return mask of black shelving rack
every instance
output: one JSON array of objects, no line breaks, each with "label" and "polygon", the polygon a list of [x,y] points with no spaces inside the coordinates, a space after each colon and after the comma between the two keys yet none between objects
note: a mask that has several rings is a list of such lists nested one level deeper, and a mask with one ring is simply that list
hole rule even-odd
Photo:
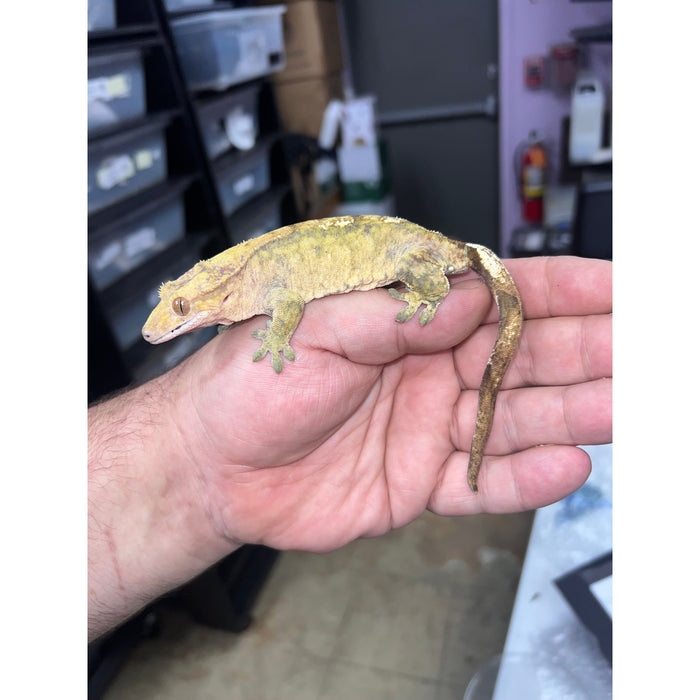
[{"label": "black shelving rack", "polygon": [[[143,2],[115,2],[116,27],[88,33],[88,61],[96,60],[110,61],[129,52],[137,53],[143,70],[145,111],[137,116],[93,129],[88,135],[88,161],[95,160],[102,153],[119,152],[121,144],[149,130],[162,133],[165,147],[166,172],[159,181],[104,206],[88,208],[88,251],[90,256],[101,236],[134,212],[178,196],[185,198],[186,235],[174,246],[182,259],[195,256],[206,246],[221,249],[224,243],[223,228],[219,209],[208,180],[208,166],[198,149],[196,133],[192,126],[184,87],[181,81],[172,47],[164,33],[158,14],[159,0]],[[93,273],[88,275],[89,328],[88,333],[88,401],[94,401],[108,393],[131,384],[135,378],[135,367],[129,363],[128,345],[138,344],[119,339],[111,299],[119,298],[119,287],[134,288],[134,278],[137,283],[145,278],[157,280],[163,263],[159,256],[155,255],[116,279],[101,284]]]},{"label": "black shelving rack", "polygon": [[[187,86],[172,33],[172,21],[189,13],[168,13],[166,0],[115,0],[116,27],[88,32],[88,67],[91,59],[136,51],[142,62],[145,85],[145,112],[134,118],[90,130],[88,137],[88,155],[108,151],[107,146],[143,135],[160,134],[164,140],[167,165],[163,178],[129,195],[88,212],[88,252],[123,223],[174,201],[181,202],[184,213],[184,235],[114,279],[98,281],[92,272],[88,272],[88,401],[93,402],[112,392],[146,380],[175,364],[212,336],[192,334],[178,346],[175,341],[156,347],[125,333],[118,314],[125,307],[138,309],[162,282],[184,272],[194,261],[209,257],[272,224],[264,212],[277,212],[278,226],[298,220],[289,182],[285,136],[280,130],[271,82],[266,76],[216,92],[197,91]],[[264,546],[244,546],[168,597],[167,602],[184,606],[198,622],[238,633],[251,624],[253,603],[279,553]],[[89,698],[99,698],[134,645],[142,636],[157,633],[159,604],[154,604],[108,635],[89,645]],[[257,97],[258,138],[252,150],[210,155],[205,132],[208,115],[246,91],[255,90]],[[269,156],[269,186],[231,211],[222,197],[221,180],[229,170],[243,167],[256,153]],[[227,10],[255,5],[232,0],[198,7],[191,12]]]},{"label": "black shelving rack", "polygon": [[[297,218],[290,187],[286,154],[270,79],[264,76],[219,92],[190,89],[183,74],[172,32],[172,21],[189,14],[251,6],[249,2],[217,2],[185,12],[168,13],[165,0],[115,0],[117,27],[88,33],[88,59],[136,50],[142,59],[145,79],[146,113],[136,118],[90,131],[88,138],[88,157],[113,142],[131,137],[139,130],[162,130],[165,135],[168,174],[162,181],[88,214],[88,252],[99,237],[136,210],[182,195],[184,201],[185,235],[161,254],[154,255],[104,288],[89,274],[89,348],[88,401],[94,401],[115,390],[150,379],[170,367],[212,337],[206,332],[173,340],[170,348],[148,346],[132,328],[127,338],[120,334],[113,302],[122,297],[120,287],[155,302],[154,291],[166,278],[165,271],[183,273],[189,264],[211,256],[261,230],[250,229],[263,206],[278,208],[277,226],[293,222]],[[233,150],[213,155],[208,152],[205,133],[208,114],[250,89],[257,92],[258,139],[250,152]],[[269,186],[231,211],[231,203],[224,201],[225,188],[220,184],[227,172],[256,157],[269,165]],[[182,260],[181,270],[170,264],[173,258]]]}]

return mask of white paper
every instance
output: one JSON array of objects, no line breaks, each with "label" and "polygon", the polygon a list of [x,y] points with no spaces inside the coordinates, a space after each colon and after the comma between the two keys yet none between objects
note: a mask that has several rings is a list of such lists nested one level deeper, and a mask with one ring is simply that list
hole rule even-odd
[{"label": "white paper", "polygon": [[612,620],[612,575],[595,582],[590,587],[591,592],[607,612]]}]

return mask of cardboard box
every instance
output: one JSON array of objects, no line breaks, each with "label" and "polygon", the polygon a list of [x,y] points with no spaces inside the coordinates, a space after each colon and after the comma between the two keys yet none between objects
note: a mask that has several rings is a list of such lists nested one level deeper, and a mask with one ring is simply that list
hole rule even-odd
[{"label": "cardboard box", "polygon": [[340,74],[334,74],[305,80],[281,83],[275,83],[275,93],[278,111],[284,130],[289,132],[305,134],[313,138],[318,138],[325,110],[329,102],[334,99],[343,99],[343,82]]},{"label": "cardboard box", "polygon": [[283,17],[283,29],[286,59],[285,69],[274,75],[275,82],[285,82],[323,76],[329,74],[339,73],[344,69],[336,3],[331,0],[296,0],[286,5],[287,10]]}]

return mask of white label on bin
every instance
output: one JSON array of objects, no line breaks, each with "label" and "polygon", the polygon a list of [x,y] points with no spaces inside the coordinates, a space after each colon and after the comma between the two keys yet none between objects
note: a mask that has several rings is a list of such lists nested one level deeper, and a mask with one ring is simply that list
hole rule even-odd
[{"label": "white label on bin", "polygon": [[153,167],[155,156],[152,150],[148,149],[143,149],[136,152],[135,155],[136,166],[138,170],[145,170]]},{"label": "white label on bin", "polygon": [[129,75],[125,73],[121,73],[107,78],[107,90],[109,98],[119,98],[128,97],[131,92],[131,80]]},{"label": "white label on bin", "polygon": [[88,80],[88,102],[108,99],[108,93],[107,78],[97,78]]},{"label": "white label on bin", "polygon": [[108,158],[103,162],[97,172],[96,177],[98,185],[101,189],[108,190],[134,176],[135,172],[134,163],[129,155],[115,156],[117,157]]},{"label": "white label on bin", "polygon": [[264,72],[268,69],[268,53],[266,36],[263,30],[255,28],[240,32],[239,41],[241,48],[241,53],[240,64],[237,69],[239,74],[252,75]]},{"label": "white label on bin", "polygon": [[125,252],[127,257],[134,257],[145,251],[153,248],[156,243],[156,230],[152,227],[143,227],[125,238],[124,243]]},{"label": "white label on bin", "polygon": [[128,97],[131,92],[131,80],[128,74],[123,73],[112,76],[96,78],[88,80],[88,102],[98,100],[107,101],[111,99]]},{"label": "white label on bin", "polygon": [[247,113],[239,106],[227,115],[224,122],[224,128],[227,136],[231,144],[241,150],[248,150],[255,145],[256,135],[256,127],[253,115]]},{"label": "white label on bin", "polygon": [[253,189],[255,185],[255,178],[254,174],[250,173],[240,178],[233,183],[233,190],[236,195],[240,197]]},{"label": "white label on bin", "polygon": [[120,241],[114,241],[101,250],[99,252],[94,261],[94,265],[97,270],[103,270],[113,264],[114,264],[121,254],[122,247]]}]

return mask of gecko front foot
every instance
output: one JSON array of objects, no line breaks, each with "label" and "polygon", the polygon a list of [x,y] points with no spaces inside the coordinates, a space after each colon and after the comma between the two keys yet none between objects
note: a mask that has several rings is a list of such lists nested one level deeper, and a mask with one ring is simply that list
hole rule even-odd
[{"label": "gecko front foot", "polygon": [[419,320],[420,325],[424,326],[433,319],[440,302],[427,300],[417,291],[411,290],[401,293],[390,287],[388,291],[392,297],[398,300],[406,302],[407,306],[396,315],[396,322],[403,323],[412,318],[422,304],[425,304],[426,308],[420,313]]},{"label": "gecko front foot", "polygon": [[295,354],[287,339],[277,336],[270,329],[268,323],[268,328],[255,330],[252,334],[254,337],[263,341],[260,347],[255,352],[252,358],[254,362],[260,361],[270,352],[272,367],[276,373],[280,373],[283,368],[283,363],[279,353],[281,352],[287,360],[292,361],[295,359]]}]

